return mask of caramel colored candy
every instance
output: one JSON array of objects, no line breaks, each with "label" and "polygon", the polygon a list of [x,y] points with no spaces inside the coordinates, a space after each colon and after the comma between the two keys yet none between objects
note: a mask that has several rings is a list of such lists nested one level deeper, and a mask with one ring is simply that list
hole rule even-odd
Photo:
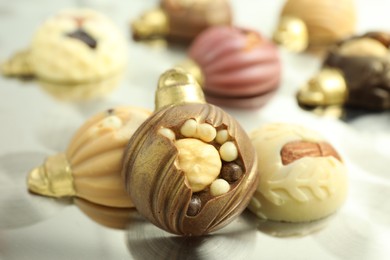
[{"label": "caramel colored candy", "polygon": [[145,12],[136,20],[132,24],[132,30],[134,39],[139,40],[148,40],[157,38],[166,38],[171,41],[178,42],[189,43],[204,30],[210,27],[221,25],[230,25],[232,22],[232,14],[229,1],[225,0],[161,0],[160,4],[160,8],[156,8]]},{"label": "caramel colored candy", "polygon": [[28,177],[28,182],[29,190],[38,194],[53,197],[67,197],[71,196],[82,198],[95,204],[112,207],[127,208],[133,207],[133,203],[125,190],[123,181],[121,177],[122,159],[125,148],[131,136],[150,114],[150,112],[141,108],[129,107],[118,107],[98,114],[92,117],[81,126],[74,136],[65,152],[52,156],[48,157],[43,165],[32,170]]},{"label": "caramel colored candy", "polygon": [[355,0],[318,0],[314,1],[310,0],[287,0],[281,11],[281,17],[290,17],[297,18],[303,21],[307,29],[309,48],[314,48],[314,49],[326,47],[346,37],[351,35],[355,32],[356,22],[356,15]]}]

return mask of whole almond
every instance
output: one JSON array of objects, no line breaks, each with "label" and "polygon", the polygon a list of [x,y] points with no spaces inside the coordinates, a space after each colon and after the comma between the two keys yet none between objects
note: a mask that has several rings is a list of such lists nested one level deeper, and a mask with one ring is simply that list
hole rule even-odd
[{"label": "whole almond", "polygon": [[281,157],[283,165],[289,164],[301,158],[306,157],[321,157],[332,156],[341,161],[342,161],[339,155],[333,147],[329,143],[325,142],[317,142],[319,143],[304,141],[294,141],[284,145],[281,151]]}]

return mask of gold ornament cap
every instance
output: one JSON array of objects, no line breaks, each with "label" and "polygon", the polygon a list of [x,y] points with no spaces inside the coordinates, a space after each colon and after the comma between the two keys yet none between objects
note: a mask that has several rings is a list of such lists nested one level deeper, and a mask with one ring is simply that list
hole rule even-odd
[{"label": "gold ornament cap", "polygon": [[337,69],[325,67],[315,76],[306,84],[300,89],[297,95],[298,102],[300,105],[311,106],[323,106],[338,105],[342,105],[346,102],[348,94],[348,90],[346,82],[341,71]]},{"label": "gold ornament cap", "polygon": [[2,64],[1,65],[0,70],[2,75],[9,77],[32,77],[34,76],[34,72],[30,61],[30,50],[25,50],[17,52]]},{"label": "gold ornament cap", "polygon": [[72,196],[76,195],[70,165],[67,159],[65,154],[61,153],[56,155],[48,157],[43,165],[33,169],[29,174],[27,178],[27,184],[30,191],[37,194],[47,196],[59,198],[59,197]]},{"label": "gold ornament cap", "polygon": [[131,24],[131,26],[134,38],[139,39],[164,38],[169,32],[169,19],[166,13],[160,8],[155,8],[144,13],[136,20]]},{"label": "gold ornament cap", "polygon": [[203,87],[204,86],[205,78],[201,68],[200,67],[193,59],[189,59],[189,58],[184,60],[175,67],[183,69],[189,73],[194,77],[201,87]]},{"label": "gold ornament cap", "polygon": [[159,110],[164,107],[169,106],[173,106],[186,103],[206,103],[204,95],[202,89],[195,78],[191,74],[187,73],[184,69],[179,68],[175,68],[165,72],[161,75],[159,80],[155,98],[155,111]]},{"label": "gold ornament cap", "polygon": [[296,17],[288,16],[282,16],[279,22],[276,30],[273,36],[273,40],[278,44],[283,46],[287,49],[293,52],[300,52],[305,50],[308,48],[309,42],[308,30],[306,24],[300,19]]}]

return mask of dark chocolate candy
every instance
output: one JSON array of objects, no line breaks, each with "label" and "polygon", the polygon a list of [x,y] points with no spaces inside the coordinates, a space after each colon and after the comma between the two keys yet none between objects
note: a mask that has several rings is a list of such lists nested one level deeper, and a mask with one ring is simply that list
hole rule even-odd
[{"label": "dark chocolate candy", "polygon": [[[343,56],[338,51],[339,46],[349,41],[349,40],[359,38],[357,37],[353,37],[342,42],[330,50],[324,62],[324,66],[336,68],[341,70],[346,81],[349,92],[345,106],[356,107],[373,110],[386,110],[390,109],[390,56],[383,57],[383,58],[371,56]],[[385,38],[383,34],[375,33],[368,33],[362,37],[368,37],[376,39],[388,47],[390,44],[390,34]]]},{"label": "dark chocolate candy", "polygon": [[97,41],[91,36],[81,28],[79,28],[73,32],[66,34],[69,37],[77,39],[83,42],[88,46],[93,49],[95,49],[97,46]]},{"label": "dark chocolate candy", "polygon": [[188,217],[189,216],[193,216],[197,215],[201,208],[201,199],[197,196],[192,196],[187,212]]},{"label": "dark chocolate candy", "polygon": [[242,175],[243,173],[242,168],[237,164],[233,162],[229,163],[227,163],[222,166],[221,173],[221,177],[230,183],[237,181]]}]

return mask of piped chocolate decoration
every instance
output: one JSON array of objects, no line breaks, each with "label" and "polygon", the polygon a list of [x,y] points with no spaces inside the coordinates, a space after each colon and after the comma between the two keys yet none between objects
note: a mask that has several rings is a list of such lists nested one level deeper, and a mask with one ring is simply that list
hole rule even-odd
[{"label": "piped chocolate decoration", "polygon": [[79,28],[73,32],[66,34],[69,37],[77,39],[81,41],[91,48],[94,49],[97,47],[97,41],[92,37],[85,31],[81,28]]}]

